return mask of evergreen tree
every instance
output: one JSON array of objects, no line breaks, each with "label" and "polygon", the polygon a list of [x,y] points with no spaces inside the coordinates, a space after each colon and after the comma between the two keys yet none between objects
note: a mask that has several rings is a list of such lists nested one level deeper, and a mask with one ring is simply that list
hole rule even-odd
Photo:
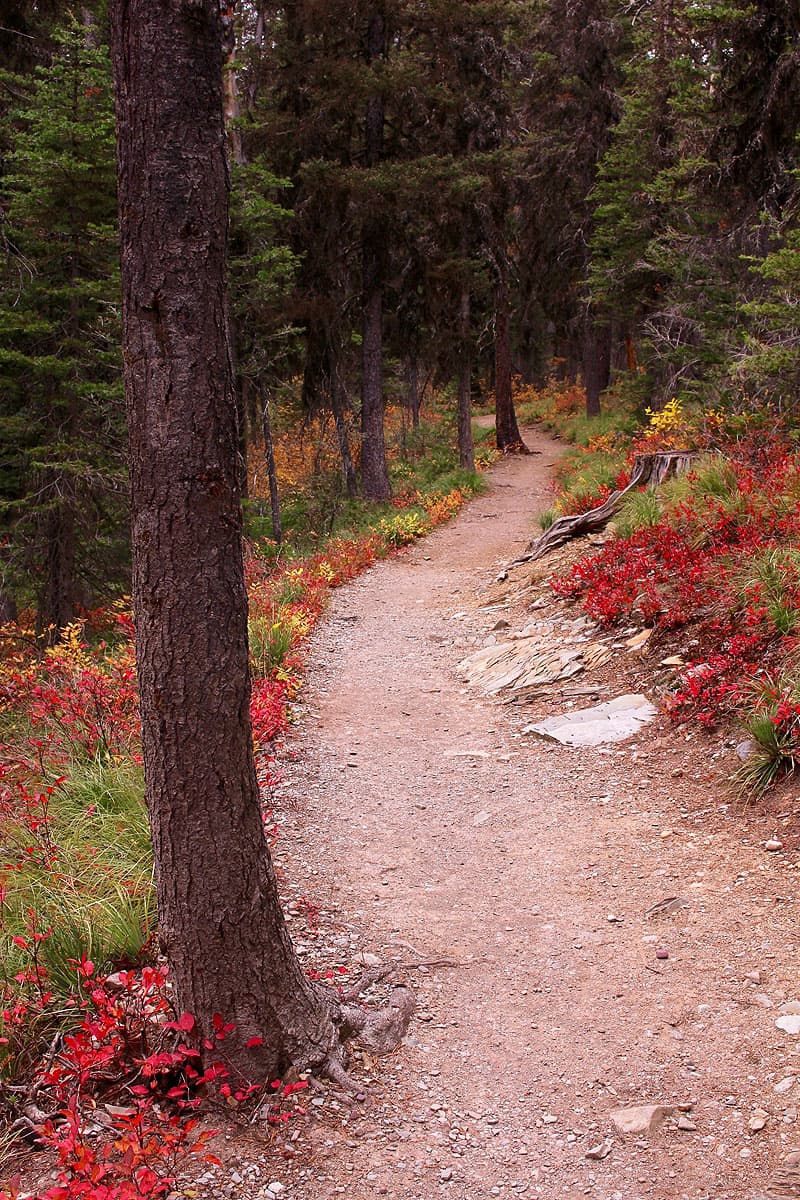
[{"label": "evergreen tree", "polygon": [[607,384],[611,333],[609,314],[603,305],[591,304],[587,288],[588,248],[595,216],[594,186],[599,162],[610,141],[619,115],[619,60],[624,50],[624,29],[606,2],[556,0],[541,10],[530,42],[534,66],[523,102],[522,122],[529,133],[520,180],[520,275],[518,337],[528,371],[541,380],[548,355],[554,355],[567,378],[575,380],[582,371],[589,413],[599,411],[600,393]]},{"label": "evergreen tree", "polygon": [[7,116],[6,137],[10,146],[5,169],[4,285],[0,297],[0,439],[4,448],[0,468],[0,517],[7,586],[36,604],[39,627],[59,629],[72,619],[76,605],[103,595],[124,573],[125,547],[124,518],[113,100],[107,50],[94,44],[94,30],[74,22],[54,35],[57,48],[49,68],[38,67],[30,78],[14,80],[14,92],[22,97]]}]

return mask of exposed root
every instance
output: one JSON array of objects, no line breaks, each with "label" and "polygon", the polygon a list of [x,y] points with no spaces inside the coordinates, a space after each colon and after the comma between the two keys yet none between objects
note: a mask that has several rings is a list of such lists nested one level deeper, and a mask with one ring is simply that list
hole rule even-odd
[{"label": "exposed root", "polygon": [[400,964],[394,960],[387,963],[371,968],[363,973],[355,983],[340,997],[345,1004],[353,1002],[369,987],[387,978],[395,972]]},{"label": "exposed root", "polygon": [[323,1066],[323,1073],[328,1079],[342,1089],[345,1093],[354,1095],[364,1092],[364,1088],[351,1078],[339,1056],[334,1054],[330,1056]]},{"label": "exposed root", "polygon": [[536,540],[530,543],[525,553],[511,562],[497,578],[502,582],[513,567],[538,559],[573,538],[602,530],[611,520],[628,494],[636,488],[647,485],[655,486],[676,475],[682,474],[689,470],[697,455],[688,450],[636,455],[630,482],[627,486],[612,493],[604,503],[588,511],[559,518]]},{"label": "exposed root", "polygon": [[403,985],[397,985],[393,989],[388,1001],[382,1008],[375,1010],[360,1005],[345,1003],[340,1006],[337,1019],[343,1039],[355,1037],[372,1052],[381,1055],[391,1053],[399,1045],[406,1033],[416,1005],[416,1001],[413,992]]}]

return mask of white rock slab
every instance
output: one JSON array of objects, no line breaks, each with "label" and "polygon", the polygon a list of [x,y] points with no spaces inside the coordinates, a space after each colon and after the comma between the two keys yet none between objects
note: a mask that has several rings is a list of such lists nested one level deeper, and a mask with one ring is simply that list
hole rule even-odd
[{"label": "white rock slab", "polygon": [[610,1114],[611,1119],[619,1131],[627,1134],[648,1133],[656,1131],[663,1123],[665,1119],[673,1111],[672,1106],[656,1104],[629,1107],[613,1110]]},{"label": "white rock slab", "polygon": [[523,733],[533,733],[569,746],[586,747],[621,741],[633,735],[656,716],[658,709],[642,694],[629,694],[618,697],[611,701],[588,708],[562,714],[526,727]]}]

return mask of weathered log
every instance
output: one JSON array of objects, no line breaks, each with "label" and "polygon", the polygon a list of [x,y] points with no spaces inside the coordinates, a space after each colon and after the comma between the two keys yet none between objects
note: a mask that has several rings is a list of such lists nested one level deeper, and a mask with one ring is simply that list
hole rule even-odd
[{"label": "weathered log", "polygon": [[529,544],[524,554],[513,561],[505,570],[540,558],[573,538],[602,530],[616,513],[625,497],[633,490],[646,485],[658,486],[670,478],[687,472],[697,456],[693,451],[684,450],[656,453],[642,454],[635,457],[630,481],[626,487],[613,492],[604,503],[586,512],[562,517],[556,520],[542,536]]}]

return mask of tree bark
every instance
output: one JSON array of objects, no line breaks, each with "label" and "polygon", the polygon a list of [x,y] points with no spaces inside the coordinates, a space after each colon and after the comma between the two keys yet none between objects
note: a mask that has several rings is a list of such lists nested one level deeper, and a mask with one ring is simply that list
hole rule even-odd
[{"label": "tree bark", "polygon": [[18,618],[18,607],[14,596],[0,584],[0,626],[10,622],[16,622]]},{"label": "tree bark", "polygon": [[[53,642],[57,640],[62,630],[73,620],[75,612],[75,560],[76,544],[75,513],[71,496],[60,495],[44,518],[45,575],[37,609],[37,633],[47,633],[47,640]],[[70,491],[69,480],[58,477],[53,486],[53,490],[61,493]]]},{"label": "tree bark", "polygon": [[346,414],[348,409],[342,384],[341,369],[338,349],[331,352],[331,363],[329,385],[330,400],[336,431],[346,495],[350,500],[358,496],[358,483],[349,441]]},{"label": "tree bark", "polygon": [[495,286],[495,331],[494,335],[495,367],[495,424],[497,449],[505,453],[528,453],[518,426],[512,392],[512,371],[510,333],[510,310],[508,290],[508,271],[507,264],[504,259],[499,265],[499,277]]},{"label": "tree bark", "polygon": [[231,162],[237,166],[243,166],[245,162],[241,132],[238,126],[241,115],[241,109],[236,68],[236,36],[234,3],[230,0],[220,0],[222,31],[224,107],[224,116]]},{"label": "tree bark", "polygon": [[[362,288],[363,292],[361,430],[362,437],[361,456],[362,493],[366,500],[383,501],[392,497],[385,448],[382,351],[383,335],[383,295],[385,268],[385,224],[380,218],[370,214],[365,217],[362,232]],[[365,167],[374,168],[381,160],[383,153],[385,107],[382,95],[377,90],[367,100],[365,120]],[[376,62],[385,54],[386,22],[383,7],[379,5],[370,11],[367,35],[367,60],[370,65]]]},{"label": "tree bark", "polygon": [[458,376],[457,409],[459,461],[461,468],[472,471],[475,467],[471,419],[471,395],[472,353],[470,329],[471,301],[469,289],[465,286],[461,290],[459,317],[460,358]]},{"label": "tree bark", "polygon": [[226,262],[229,183],[225,152],[219,0],[113,0],[111,18],[117,105],[125,382],[130,445],[134,608],[147,800],[152,827],[161,940],[169,961],[177,1008],[195,1015],[198,1037],[212,1037],[215,1012],[236,1026],[218,1053],[248,1080],[277,1074],[290,1062],[311,1067],[336,1055],[336,1033],[324,995],[307,980],[297,960],[281,912],[263,825],[253,755],[249,710],[250,688],[233,379],[226,313]]},{"label": "tree bark", "polygon": [[672,477],[686,473],[691,467],[697,456],[695,452],[684,450],[636,455],[630,481],[624,488],[614,491],[601,505],[582,513],[572,514],[559,518],[536,540],[530,543],[524,555],[514,560],[508,568],[530,561],[537,560],[573,538],[602,530],[607,525],[618,510],[625,497],[633,490],[648,485],[655,487]]},{"label": "tree bark", "polygon": [[273,539],[279,545],[283,542],[283,536],[278,481],[274,451],[268,394],[263,394],[262,399],[262,425],[268,480]]},{"label": "tree bark", "polygon": [[418,430],[420,423],[420,409],[419,360],[416,351],[412,351],[409,355],[407,361],[407,403],[411,413],[413,430]]},{"label": "tree bark", "polygon": [[588,312],[586,321],[583,361],[583,376],[586,395],[586,413],[588,417],[599,416],[601,411],[601,394],[608,386],[610,380],[611,338],[610,325],[598,322],[594,313]]}]

